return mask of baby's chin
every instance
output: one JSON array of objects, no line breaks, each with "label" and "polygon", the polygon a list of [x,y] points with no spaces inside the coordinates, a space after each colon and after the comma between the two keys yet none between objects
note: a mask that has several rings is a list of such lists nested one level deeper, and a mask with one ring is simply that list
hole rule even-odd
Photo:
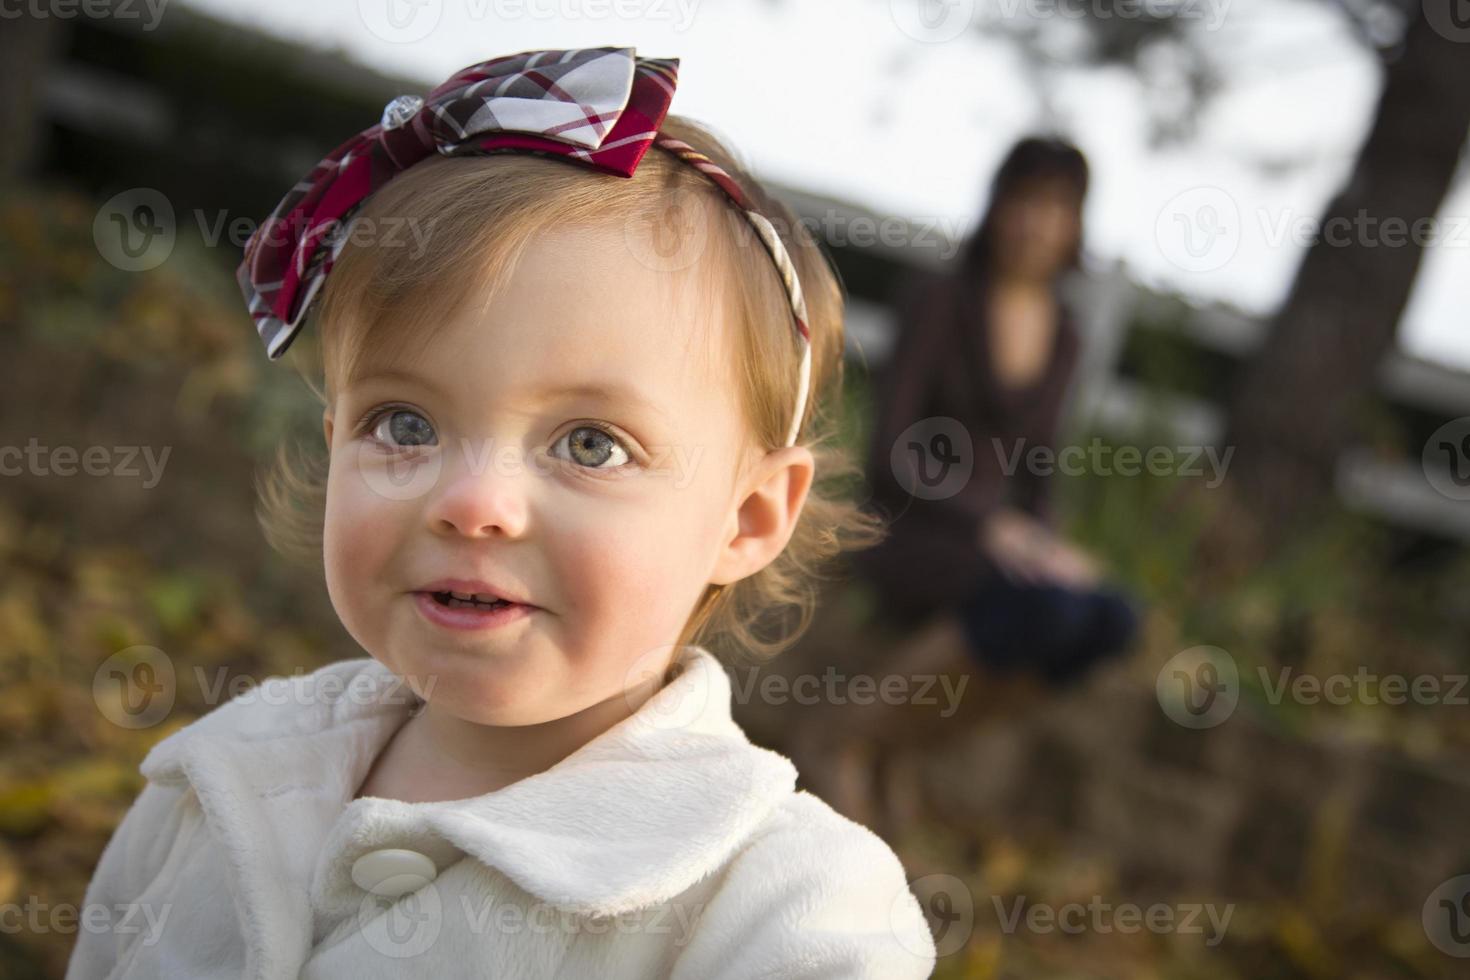
[{"label": "baby's chin", "polygon": [[432,651],[418,650],[412,658],[396,657],[384,663],[405,679],[414,692],[436,712],[442,711],[475,725],[520,726],[545,723],[567,717],[603,700],[603,696],[576,691],[567,667],[553,654],[520,650],[498,650],[476,654],[460,647]]}]

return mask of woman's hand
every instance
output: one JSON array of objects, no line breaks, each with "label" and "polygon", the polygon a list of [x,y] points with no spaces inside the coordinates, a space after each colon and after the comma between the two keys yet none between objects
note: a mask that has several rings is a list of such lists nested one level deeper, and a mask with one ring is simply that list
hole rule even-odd
[{"label": "woman's hand", "polygon": [[1098,565],[1090,555],[1058,537],[1042,524],[1019,509],[1004,507],[995,512],[981,525],[979,545],[1009,579],[1030,584],[1053,582],[1076,588],[1087,588],[1096,584],[1100,577]]},{"label": "woman's hand", "polygon": [[1048,566],[1054,578],[1063,584],[1078,589],[1087,589],[1095,587],[1100,579],[1100,571],[1097,561],[1088,553],[1053,535],[1052,543],[1048,556]]}]

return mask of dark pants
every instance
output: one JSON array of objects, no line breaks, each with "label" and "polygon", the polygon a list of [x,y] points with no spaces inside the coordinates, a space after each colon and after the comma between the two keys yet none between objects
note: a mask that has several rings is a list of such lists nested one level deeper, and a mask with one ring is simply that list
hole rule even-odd
[{"label": "dark pants", "polygon": [[1053,686],[1063,687],[1083,677],[1096,663],[1127,650],[1137,630],[1138,616],[1127,594],[1111,588],[1083,591],[1053,584],[1020,584],[998,576],[987,579],[958,610],[974,657],[982,667],[1000,672],[1024,671],[1037,674]]}]

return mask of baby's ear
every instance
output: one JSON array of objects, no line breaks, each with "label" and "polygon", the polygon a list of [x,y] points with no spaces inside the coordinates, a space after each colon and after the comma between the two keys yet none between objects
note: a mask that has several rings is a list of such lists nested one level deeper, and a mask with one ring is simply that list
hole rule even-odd
[{"label": "baby's ear", "polygon": [[326,446],[329,454],[332,446],[332,439],[334,424],[331,408],[324,410],[323,421],[323,427]]},{"label": "baby's ear", "polygon": [[713,584],[730,584],[759,572],[782,552],[793,533],[814,478],[815,461],[811,451],[801,445],[770,451],[749,469],[738,496],[736,510],[731,514],[727,533],[711,579]]}]

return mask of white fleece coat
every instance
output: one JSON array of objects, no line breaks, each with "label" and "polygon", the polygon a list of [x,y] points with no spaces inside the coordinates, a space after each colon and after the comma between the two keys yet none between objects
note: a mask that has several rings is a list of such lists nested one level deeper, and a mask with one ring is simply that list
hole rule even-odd
[{"label": "white fleece coat", "polygon": [[[371,658],[340,661],[303,676],[272,678],[156,743],[140,767],[149,781],[110,839],[88,888],[66,980],[212,980],[370,980],[382,977],[434,977],[734,980],[745,978],[920,980],[934,970],[935,945],[897,857],[880,838],[795,786],[796,770],[786,757],[752,745],[730,715],[730,679],[712,653],[693,646],[681,658],[682,673],[626,718],[545,772],[480,797],[427,804],[353,795],[381,748],[423,702],[392,672]],[[372,875],[415,870],[422,875],[380,884]]]}]

